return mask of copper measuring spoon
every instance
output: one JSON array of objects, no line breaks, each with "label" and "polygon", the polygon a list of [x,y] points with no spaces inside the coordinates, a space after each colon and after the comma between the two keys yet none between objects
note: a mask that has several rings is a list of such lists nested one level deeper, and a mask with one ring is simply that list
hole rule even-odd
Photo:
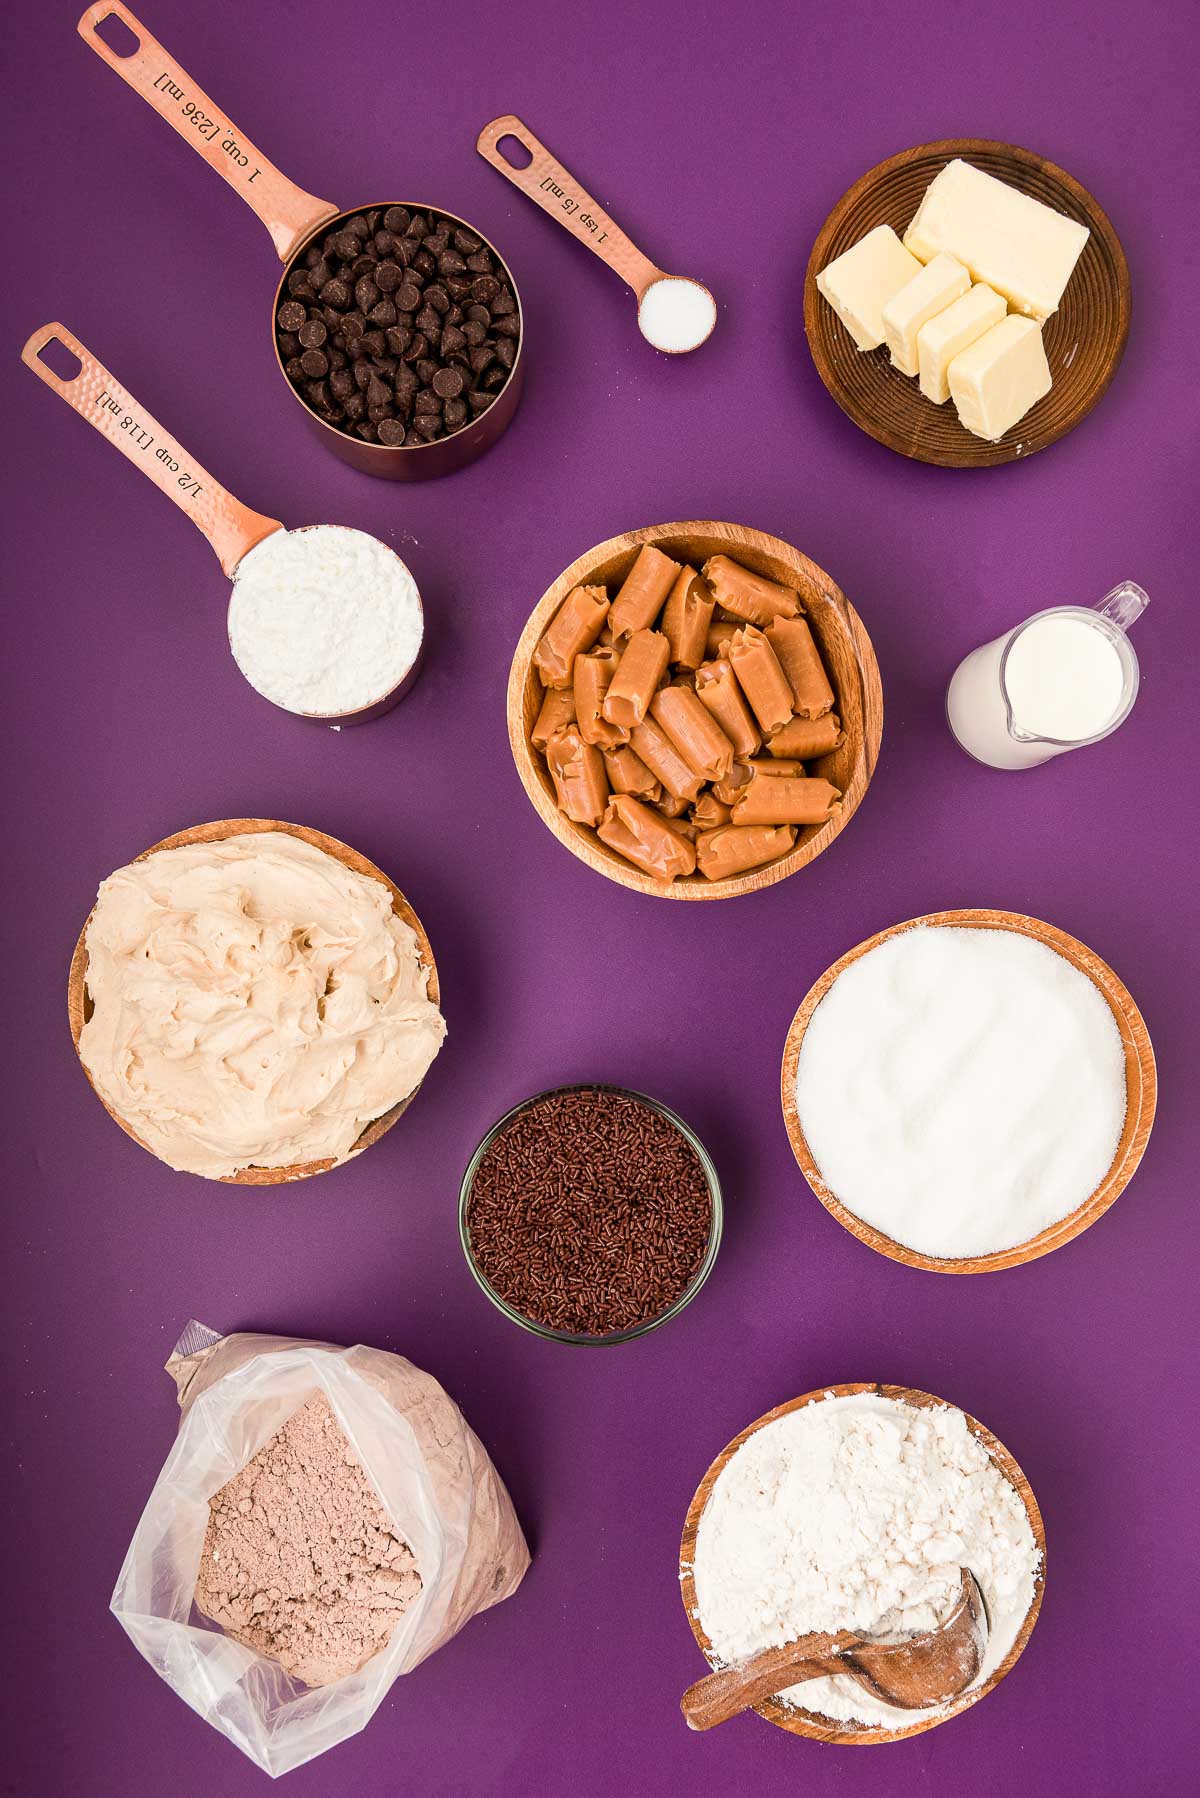
[{"label": "copper measuring spoon", "polygon": [[[121,0],[99,0],[85,11],[76,29],[85,43],[140,96],[243,198],[268,229],[284,268],[271,310],[271,341],[281,378],[328,449],[361,472],[398,480],[434,479],[471,463],[498,440],[514,416],[524,379],[524,329],[518,339],[515,363],[492,405],[470,423],[435,442],[391,447],[345,434],[318,416],[287,379],[275,336],[275,318],[281,303],[288,298],[286,281],[314,240],[356,214],[397,204],[426,214],[434,212],[476,235],[507,272],[523,323],[520,296],[507,261],[475,226],[441,206],[410,199],[374,201],[343,209],[292,184],[250,141],[169,54]],[[97,30],[110,16],[121,22],[136,42],[128,55],[114,50]]]},{"label": "copper measuring spoon", "polygon": [[[697,348],[710,336],[716,322],[716,303],[708,288],[693,278],[671,275],[650,261],[585,189],[514,114],[492,120],[479,134],[476,147],[485,160],[601,259],[632,289],[638,301],[639,328],[653,346],[673,355]],[[685,305],[690,326],[683,341],[667,342],[658,326],[663,311],[680,304]],[[522,169],[510,162],[497,147],[505,137],[515,138],[533,159]]]},{"label": "copper measuring spoon", "polygon": [[932,1631],[895,1642],[871,1640],[849,1632],[808,1635],[786,1645],[767,1649],[738,1665],[714,1672],[690,1686],[681,1699],[681,1709],[690,1729],[707,1730],[805,1680],[827,1676],[849,1676],[876,1699],[901,1709],[917,1710],[948,1703],[961,1695],[979,1675],[988,1637],[988,1619],[983,1595],[972,1573],[961,1569],[961,1592],[952,1612]]},{"label": "copper measuring spoon", "polygon": [[[63,324],[55,322],[34,331],[22,350],[22,362],[81,416],[191,519],[213,548],[225,574],[234,582],[243,557],[268,537],[285,529],[281,521],[255,512],[236,499],[155,420]],[[326,724],[337,725],[367,721],[390,709],[410,688],[422,659],[419,653],[398,683],[352,713],[295,713]],[[80,364],[79,374],[69,379],[56,374],[41,353],[56,340],[67,348]]]}]

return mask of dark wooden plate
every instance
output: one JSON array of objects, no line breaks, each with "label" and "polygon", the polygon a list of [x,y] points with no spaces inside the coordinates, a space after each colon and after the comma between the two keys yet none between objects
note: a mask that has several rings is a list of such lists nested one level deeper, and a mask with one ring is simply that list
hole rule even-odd
[{"label": "dark wooden plate", "polygon": [[[823,383],[845,413],[875,440],[908,457],[944,467],[984,467],[1026,458],[1070,433],[1100,399],[1115,373],[1126,345],[1131,315],[1130,277],[1124,253],[1109,219],[1091,194],[1063,169],[1026,149],[989,140],[960,138],[921,145],[881,162],[851,187],[832,210],[814,244],[805,277],[805,328],[813,358]],[[832,308],[817,291],[816,274],[876,226],[889,223],[902,238],[933,176],[957,156],[1089,228],[1091,234],[1056,312],[1044,325],[1044,341],[1054,387],[998,444],[974,436],[959,423],[952,400],[939,407],[924,398],[916,381],[893,369],[886,347],[860,353]]]}]

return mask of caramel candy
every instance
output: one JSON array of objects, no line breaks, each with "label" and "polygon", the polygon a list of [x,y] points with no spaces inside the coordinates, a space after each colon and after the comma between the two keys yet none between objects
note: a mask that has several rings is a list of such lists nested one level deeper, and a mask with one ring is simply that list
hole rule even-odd
[{"label": "caramel candy", "polygon": [[657,688],[666,672],[669,656],[669,642],[663,634],[649,629],[638,629],[626,640],[618,669],[604,697],[603,714],[605,719],[626,732],[642,722]]},{"label": "caramel candy", "polygon": [[778,618],[766,628],[765,634],[783,670],[793,694],[795,714],[805,719],[815,719],[831,711],[836,700],[809,626],[803,618]]},{"label": "caramel candy", "polygon": [[696,670],[695,681],[697,696],[719,725],[739,756],[752,756],[761,748],[762,739],[727,660],[720,659],[704,663]]},{"label": "caramel candy", "polygon": [[679,819],[689,810],[691,802],[686,798],[678,798],[666,792],[662,792],[659,799],[654,802],[654,806],[664,817],[672,820]]},{"label": "caramel candy", "polygon": [[[679,837],[689,843],[694,843],[698,833],[695,825],[684,817],[682,811],[668,809],[668,805],[661,804],[653,808]],[[672,809],[679,802],[669,801],[669,805]]]},{"label": "caramel candy", "polygon": [[828,712],[816,719],[793,718],[766,744],[770,755],[780,757],[795,757],[807,760],[822,756],[841,746],[845,739],[837,713]]},{"label": "caramel candy", "polygon": [[841,792],[824,779],[756,775],[737,800],[732,809],[733,825],[813,824],[825,822],[841,809]]},{"label": "caramel candy", "polygon": [[606,590],[599,586],[578,586],[568,595],[535,649],[533,659],[546,687],[560,689],[571,685],[575,656],[591,648],[604,626],[609,614],[609,603]]},{"label": "caramel candy", "polygon": [[671,644],[670,661],[676,666],[695,669],[704,658],[707,632],[712,619],[715,602],[705,582],[695,570],[685,564],[675,582],[668,597],[661,622],[661,628]]},{"label": "caramel candy", "polygon": [[668,882],[679,876],[692,874],[696,864],[696,852],[691,842],[677,832],[667,820],[632,796],[616,795],[610,801],[597,833],[603,842],[644,872],[656,879]]},{"label": "caramel candy", "polygon": [[641,549],[613,604],[609,621],[614,640],[619,646],[622,640],[637,631],[649,628],[657,617],[680,571],[680,564],[647,543]]},{"label": "caramel candy", "polygon": [[695,802],[704,783],[703,777],[695,773],[657,723],[648,717],[631,731],[630,742],[632,749],[673,798]]},{"label": "caramel candy", "polygon": [[711,790],[703,793],[691,809],[691,821],[700,831],[707,832],[715,830],[720,826],[729,824],[731,817],[730,807],[717,799]]},{"label": "caramel candy", "polygon": [[790,826],[741,825],[723,825],[700,834],[696,843],[696,861],[700,872],[712,882],[743,873],[777,859],[793,848],[796,833]]},{"label": "caramel candy", "polygon": [[797,759],[774,759],[769,756],[751,757],[747,763],[754,776],[795,777],[801,778],[806,776],[805,764]]},{"label": "caramel candy", "polygon": [[559,808],[571,821],[596,827],[603,816],[608,798],[608,788],[601,751],[584,741],[577,724],[569,724],[554,731],[547,744],[546,759],[556,792]]},{"label": "caramel candy", "polygon": [[708,559],[703,568],[703,573],[719,606],[732,616],[752,625],[767,626],[776,616],[795,617],[801,612],[798,592],[753,573],[723,554]]},{"label": "caramel candy", "polygon": [[575,714],[583,740],[602,749],[612,749],[628,741],[628,730],[606,720],[602,713],[603,701],[621,660],[617,652],[609,647],[575,657],[573,687]]},{"label": "caramel candy", "polygon": [[629,746],[603,751],[603,758],[609,785],[614,793],[631,795],[652,804],[657,803],[662,794],[661,784]]},{"label": "caramel candy", "polygon": [[793,711],[793,698],[790,685],[765,634],[753,625],[746,625],[735,634],[728,647],[727,658],[764,734],[769,737],[791,718]]},{"label": "caramel candy", "polygon": [[689,766],[706,780],[721,780],[731,769],[734,758],[734,746],[694,692],[686,687],[671,686],[659,690],[651,704],[651,716],[662,728]]},{"label": "caramel candy", "polygon": [[705,652],[707,660],[714,660],[725,656],[729,642],[740,627],[737,621],[730,619],[716,619],[709,627],[706,633]]},{"label": "caramel candy", "polygon": [[530,737],[533,746],[544,753],[550,735],[561,726],[575,721],[575,702],[572,687],[558,689],[547,689]]},{"label": "caramel candy", "polygon": [[713,784],[712,791],[719,802],[731,806],[737,801],[746,787],[754,777],[754,771],[747,759],[737,758],[727,776],[723,780]]}]

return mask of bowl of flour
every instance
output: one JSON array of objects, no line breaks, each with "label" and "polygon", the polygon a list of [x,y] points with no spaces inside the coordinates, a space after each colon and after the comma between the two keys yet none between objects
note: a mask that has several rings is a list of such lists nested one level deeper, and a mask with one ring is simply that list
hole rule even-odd
[{"label": "bowl of flour", "polygon": [[802,1001],[787,1035],[781,1075],[782,1108],[792,1150],[813,1192],[845,1228],[877,1251],[911,1266],[949,1273],[974,1273],[1012,1267],[1048,1253],[1086,1230],[1117,1198],[1138,1166],[1152,1127],[1156,1098],[1155,1058],[1141,1013],[1117,975],[1083,943],[1041,920],[997,910],[940,912],[898,924],[858,945],[826,971]]},{"label": "bowl of flour", "polygon": [[803,1682],[756,1707],[759,1716],[796,1735],[846,1745],[897,1740],[933,1728],[978,1702],[1012,1669],[1030,1637],[1040,1609],[1045,1575],[1045,1533],[1029,1482],[1008,1450],[974,1418],[933,1395],[900,1386],[858,1383],[827,1387],[780,1405],[744,1430],[710,1465],[689,1508],[679,1556],[683,1603],[693,1634],[713,1668],[729,1666],[812,1631],[848,1630],[889,1640],[932,1629],[952,1609],[960,1590],[959,1567],[968,1567],[978,1580],[988,1610],[989,1636],[984,1661],[974,1685],[951,1703],[916,1712],[889,1707],[846,1676]]}]

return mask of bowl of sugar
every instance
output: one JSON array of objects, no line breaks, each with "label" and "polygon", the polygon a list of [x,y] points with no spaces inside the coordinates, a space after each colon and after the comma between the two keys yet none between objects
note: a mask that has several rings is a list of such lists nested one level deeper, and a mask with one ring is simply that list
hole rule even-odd
[{"label": "bowl of sugar", "polygon": [[947,1273],[979,1273],[1020,1265],[1057,1249],[1090,1227],[1122,1193],[1140,1162],[1155,1117],[1157,1082],[1153,1050],[1142,1014],[1118,976],[1087,946],[1050,924],[1018,913],[972,909],[935,913],[891,926],[851,950],[823,974],[803,1000],[787,1033],[781,1073],[781,1105],[792,1151],[812,1191],[840,1224],[873,1249],[909,1266]]}]

